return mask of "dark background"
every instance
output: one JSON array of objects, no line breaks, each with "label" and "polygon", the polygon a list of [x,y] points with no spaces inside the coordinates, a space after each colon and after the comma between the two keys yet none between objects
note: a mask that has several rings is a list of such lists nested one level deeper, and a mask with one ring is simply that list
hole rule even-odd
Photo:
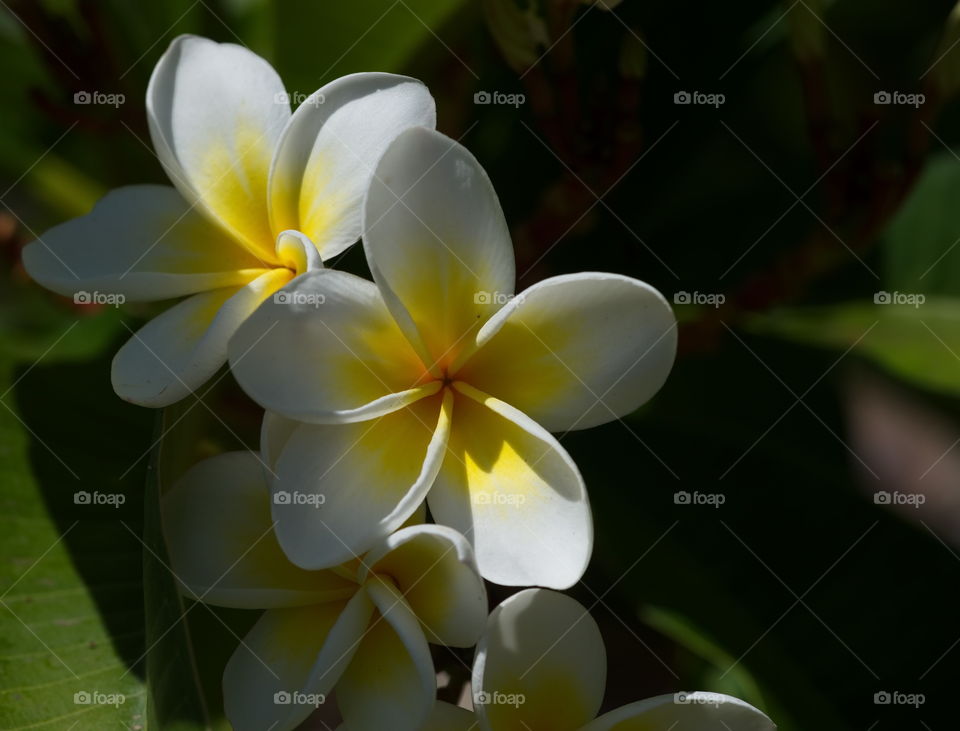
[{"label": "dark background", "polygon": [[[960,659],[955,588],[960,577],[960,162],[957,156],[959,53],[950,2],[874,0],[699,3],[626,0],[612,9],[569,2],[422,0],[327,2],[249,0],[5,1],[0,12],[0,315],[0,589],[0,720],[5,728],[119,728],[120,721],[99,708],[78,717],[65,689],[118,687],[130,696],[122,722],[133,729],[156,711],[145,704],[143,653],[157,627],[144,628],[143,531],[150,537],[151,455],[156,413],[122,403],[109,388],[109,358],[152,308],[90,308],[49,294],[27,280],[18,250],[48,227],[87,211],[104,191],[127,184],[166,181],[149,143],[142,99],[152,67],[175,34],[189,32],[247,45],[274,63],[291,92],[307,94],[339,75],[364,70],[403,72],[423,79],[438,101],[438,129],[466,144],[490,173],[514,235],[521,289],[551,274],[586,270],[616,271],[649,281],[668,296],[695,292],[723,305],[679,306],[680,352],[672,377],[654,401],[621,422],[560,438],[584,472],[594,508],[597,544],[590,571],[571,593],[593,611],[607,642],[610,675],[604,709],[660,693],[697,689],[731,692],[764,709],[784,729],[955,729],[954,697]],[[254,448],[259,415],[227,376],[190,411],[205,422],[186,442],[198,455],[236,444],[206,411],[209,404]],[[213,679],[235,641],[202,607],[189,614],[193,633],[222,647],[201,653]],[[71,495],[78,489],[121,490],[129,499],[120,509],[78,510]],[[126,95],[120,107],[75,105],[74,94],[83,90]],[[480,91],[525,95],[520,106],[473,103]],[[924,695],[920,707],[876,704],[878,692]],[[720,106],[675,104],[682,91],[724,95]],[[921,306],[874,304],[882,291],[925,296]],[[919,106],[874,103],[877,92],[924,95]],[[722,496],[722,506],[676,504],[679,492]],[[362,252],[356,247],[331,265],[364,274]],[[457,683],[472,655],[438,657]],[[921,506],[877,504],[880,491],[924,501]],[[190,718],[189,702],[165,717]],[[251,620],[223,614],[231,628]]]}]

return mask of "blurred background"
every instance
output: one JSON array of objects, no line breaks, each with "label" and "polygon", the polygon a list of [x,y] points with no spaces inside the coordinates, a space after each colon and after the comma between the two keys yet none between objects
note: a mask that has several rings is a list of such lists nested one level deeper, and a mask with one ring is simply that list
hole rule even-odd
[{"label": "blurred background", "polygon": [[[692,4],[650,0],[358,0],[320,3],[303,0],[1,0],[0,5],[0,599],[0,724],[4,728],[194,728],[220,725],[219,673],[251,615],[182,606],[164,569],[154,504],[165,479],[204,454],[256,443],[259,414],[227,376],[203,396],[158,414],[119,401],[109,386],[109,362],[117,348],[154,308],[77,305],[31,283],[20,265],[20,249],[53,225],[88,211],[104,191],[130,183],[167,182],[150,144],[142,101],[151,69],[174,36],[191,32],[248,46],[274,63],[293,97],[353,71],[403,72],[424,80],[438,101],[439,129],[468,146],[490,173],[514,235],[520,289],[550,275],[583,270],[614,271],[650,281],[675,303],[681,326],[677,367],[656,399],[625,420],[560,437],[584,473],[594,509],[597,541],[592,567],[571,593],[592,610],[606,641],[610,667],[605,709],[656,694],[699,689],[733,693],[764,709],[784,729],[955,729],[952,701],[960,660],[955,586],[960,576],[960,242],[960,20],[950,0],[750,0]],[[447,700],[459,697],[473,653],[437,652]],[[98,689],[127,695],[121,709],[75,705],[73,692]],[[120,507],[76,505],[74,493],[100,489],[124,494]],[[356,246],[332,265],[364,274],[363,253]],[[509,593],[491,586],[493,602]]]}]

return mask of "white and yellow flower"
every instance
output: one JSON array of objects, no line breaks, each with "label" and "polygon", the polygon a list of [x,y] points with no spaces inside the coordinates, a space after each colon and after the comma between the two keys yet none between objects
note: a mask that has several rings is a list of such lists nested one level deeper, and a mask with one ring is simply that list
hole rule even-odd
[{"label": "white and yellow flower", "polygon": [[583,574],[592,550],[592,521],[583,481],[572,459],[550,433],[592,427],[633,412],[659,389],[673,365],[677,323],[661,293],[640,281],[616,274],[584,273],[549,278],[515,296],[513,247],[499,201],[484,170],[465,148],[431,129],[413,128],[398,136],[379,161],[364,206],[364,245],[374,282],[339,271],[311,272],[285,287],[289,303],[266,302],[236,333],[230,344],[231,367],[241,386],[267,410],[262,443],[285,490],[325,495],[323,510],[310,511],[294,505],[273,505],[279,542],[295,564],[308,569],[339,564],[397,528],[428,497],[432,517],[464,534],[474,545],[482,576],[497,583],[567,588]]},{"label": "white and yellow flower", "polygon": [[438,701],[426,731],[632,731],[774,731],[776,727],[765,714],[743,701],[723,694],[698,692],[665,695],[634,702],[596,717],[603,699],[607,671],[605,646],[595,621],[583,606],[568,596],[541,589],[528,589],[512,596],[493,610],[477,649],[471,678],[475,713]]},{"label": "white and yellow flower", "polygon": [[410,525],[381,540],[365,556],[331,570],[307,571],[290,564],[273,535],[270,514],[270,494],[257,454],[235,451],[204,460],[190,469],[163,498],[163,521],[172,568],[186,595],[216,606],[266,610],[231,657],[222,677],[226,715],[236,729],[284,731],[299,724],[335,689],[339,710],[351,728],[366,731],[420,729],[429,717],[436,693],[436,675],[427,642],[462,647],[473,646],[482,632],[487,612],[486,594],[468,542],[452,529],[434,525]]},{"label": "white and yellow flower", "polygon": [[174,186],[146,185],[123,187],[107,194],[88,215],[53,228],[23,250],[24,265],[32,277],[46,287],[64,295],[103,293],[135,302],[187,297],[146,325],[118,353],[113,364],[113,387],[122,398],[147,406],[163,406],[179,400],[206,381],[226,360],[227,342],[240,323],[266,298],[296,276],[344,250],[359,238],[361,205],[372,167],[392,138],[407,127],[435,125],[435,106],[427,89],[415,79],[383,73],[355,74],[338,79],[317,90],[292,115],[285,88],[272,66],[245,48],[186,35],[176,38],[155,67],[147,92],[147,113],[154,149]]}]

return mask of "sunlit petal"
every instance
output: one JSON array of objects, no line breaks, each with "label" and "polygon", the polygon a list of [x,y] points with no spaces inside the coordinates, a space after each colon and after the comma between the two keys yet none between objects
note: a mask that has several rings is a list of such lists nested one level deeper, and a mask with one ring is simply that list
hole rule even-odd
[{"label": "sunlit petal", "polygon": [[267,193],[268,175],[274,151],[291,114],[284,87],[278,75],[266,61],[244,47],[193,36],[181,36],[175,39],[156,65],[147,90],[147,115],[154,146],[171,180],[189,202],[194,203],[264,261],[275,262],[274,236],[268,220]]},{"label": "sunlit petal", "polygon": [[383,73],[357,73],[340,78],[324,86],[305,100],[295,112],[279,143],[270,178],[270,205],[274,230],[296,229],[304,232],[316,243],[325,259],[336,255],[361,238],[361,203],[378,160],[392,139],[411,126],[435,126],[435,104],[424,84],[411,78]]},{"label": "sunlit petal", "polygon": [[628,414],[645,402],[663,385],[673,365],[677,339],[676,321],[670,307],[661,294],[641,281],[614,274],[582,273],[554,277],[537,283],[520,294],[495,315],[478,334],[479,351],[456,373],[457,377],[519,409],[550,431],[558,432],[595,426]]},{"label": "sunlit petal", "polygon": [[439,372],[454,362],[462,350],[471,346],[476,329],[501,306],[514,289],[514,258],[509,232],[495,192],[483,168],[461,144],[432,130],[416,127],[399,135],[379,162],[364,205],[364,244],[370,268],[392,312],[414,342],[419,339]]},{"label": "sunlit petal", "polygon": [[454,417],[446,456],[428,500],[435,521],[460,531],[473,543],[482,576],[496,583],[520,586],[538,585],[564,589],[580,580],[592,552],[592,519],[583,481],[573,461],[556,439],[525,415],[463,383],[455,381]]}]

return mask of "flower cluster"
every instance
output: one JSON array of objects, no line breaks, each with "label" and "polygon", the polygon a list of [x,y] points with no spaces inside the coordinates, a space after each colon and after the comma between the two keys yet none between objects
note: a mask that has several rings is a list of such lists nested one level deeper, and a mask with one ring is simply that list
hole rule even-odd
[{"label": "flower cluster", "polygon": [[[592,555],[593,527],[585,486],[575,463],[552,433],[589,428],[629,414],[658,391],[673,365],[677,327],[669,305],[655,288],[626,276],[589,272],[548,278],[516,294],[512,240],[497,197],[484,169],[462,145],[435,131],[435,106],[427,89],[415,79],[380,73],[353,74],[324,86],[291,113],[283,84],[268,63],[243,47],[180,36],[160,59],[147,89],[147,113],[155,151],[174,186],[140,185],[113,190],[87,216],[57,226],[24,250],[24,263],[35,280],[62,295],[91,290],[123,296],[123,301],[182,299],[131,337],[114,358],[112,380],[118,395],[142,406],[164,407],[193,392],[227,362],[241,387],[265,410],[259,452],[225,453],[194,465],[163,497],[162,517],[172,565],[184,595],[213,605],[265,610],[228,663],[223,678],[226,715],[237,729],[292,729],[333,693],[347,729],[480,729],[774,728],[763,713],[727,695],[691,694],[648,699],[596,717],[603,694],[607,662],[597,626],[580,604],[557,592],[578,583]],[[474,712],[436,702],[436,677],[429,644],[477,648],[472,681]],[[372,281],[322,264],[361,238]],[[540,586],[514,595],[489,614],[484,580],[507,586]]]}]

